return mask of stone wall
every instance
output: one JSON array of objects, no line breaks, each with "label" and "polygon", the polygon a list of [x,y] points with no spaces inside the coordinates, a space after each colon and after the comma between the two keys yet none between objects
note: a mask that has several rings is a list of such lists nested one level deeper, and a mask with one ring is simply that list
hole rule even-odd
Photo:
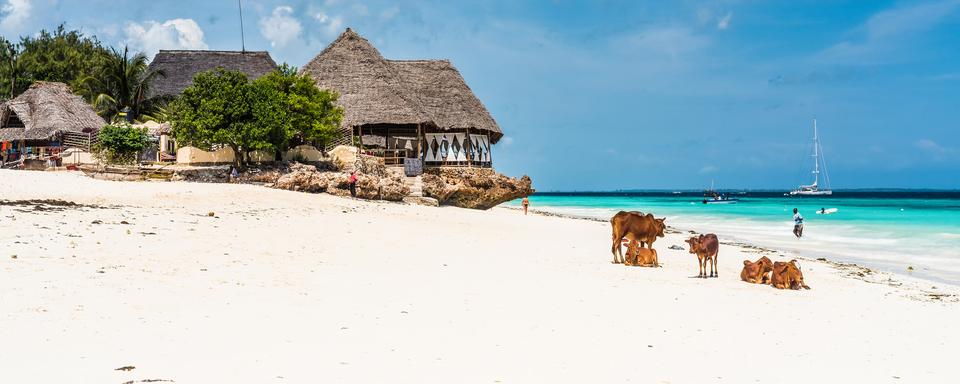
[{"label": "stone wall", "polygon": [[74,164],[72,165],[87,164],[95,164],[99,163],[95,156],[90,152],[77,148],[68,148],[61,153],[62,163],[63,165]]},{"label": "stone wall", "polygon": [[327,160],[317,148],[309,145],[302,145],[289,149],[283,156],[283,160],[289,162],[294,162],[292,161],[311,163]]},{"label": "stone wall", "polygon": [[[177,149],[177,164],[186,165],[232,164],[234,160],[234,152],[229,146],[216,151],[206,151],[194,147],[186,146]],[[321,163],[330,161],[330,159],[323,156],[321,152],[314,147],[309,145],[301,145],[288,150],[283,155],[284,161],[304,161],[310,163]],[[276,158],[274,153],[270,151],[257,150],[248,152],[248,162],[255,164],[275,162]]]},{"label": "stone wall", "polygon": [[177,164],[229,164],[235,161],[234,152],[231,148],[226,147],[216,151],[206,151],[195,147],[185,146],[177,149]]}]

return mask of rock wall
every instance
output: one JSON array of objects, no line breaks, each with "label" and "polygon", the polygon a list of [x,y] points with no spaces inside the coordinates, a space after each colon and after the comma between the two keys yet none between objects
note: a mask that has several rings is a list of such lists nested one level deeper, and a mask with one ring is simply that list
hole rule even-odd
[{"label": "rock wall", "polygon": [[194,182],[217,183],[224,183],[229,181],[230,169],[232,168],[228,166],[220,166],[216,167],[201,167],[185,169],[176,169],[170,181],[187,181]]},{"label": "rock wall", "polygon": [[534,192],[530,178],[526,175],[518,179],[505,176],[487,168],[430,168],[424,170],[423,179],[423,187],[425,194],[438,200],[441,205],[450,205],[467,208],[478,209],[489,209],[504,202],[530,195]]},{"label": "rock wall", "polygon": [[[339,196],[350,196],[349,185],[349,174],[344,172],[324,172],[311,165],[297,164],[290,166],[290,172],[279,177],[274,184],[274,188],[314,193],[327,193]],[[357,172],[357,198],[377,200],[400,201],[410,193],[409,187],[405,185],[400,177],[390,176],[378,176]]]}]

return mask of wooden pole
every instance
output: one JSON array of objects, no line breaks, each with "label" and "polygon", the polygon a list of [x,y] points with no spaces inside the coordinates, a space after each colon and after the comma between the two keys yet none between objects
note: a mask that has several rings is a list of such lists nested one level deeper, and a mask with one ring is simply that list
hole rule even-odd
[{"label": "wooden pole", "polygon": [[358,127],[358,153],[362,153],[363,149],[362,136],[362,125],[361,125],[359,126]]},{"label": "wooden pole", "polygon": [[422,141],[422,132],[421,125],[419,122],[417,125],[417,136],[416,154],[417,158],[423,159],[422,158],[424,157],[421,155]]},{"label": "wooden pole", "polygon": [[[465,139],[467,140],[469,144],[471,149],[474,149],[472,139],[470,137],[470,128],[468,127],[466,131]],[[473,159],[472,152],[468,151],[467,153],[466,151],[468,162],[468,166],[472,167],[473,166],[472,161]]]}]

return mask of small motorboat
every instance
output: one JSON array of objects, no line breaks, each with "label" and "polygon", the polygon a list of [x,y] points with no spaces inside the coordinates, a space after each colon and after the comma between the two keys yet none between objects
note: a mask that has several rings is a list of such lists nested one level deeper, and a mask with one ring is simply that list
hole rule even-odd
[{"label": "small motorboat", "polygon": [[702,201],[703,204],[732,204],[736,203],[740,200],[736,198],[731,198],[726,194],[722,194],[716,191],[711,188],[711,189],[704,191],[704,197]]}]

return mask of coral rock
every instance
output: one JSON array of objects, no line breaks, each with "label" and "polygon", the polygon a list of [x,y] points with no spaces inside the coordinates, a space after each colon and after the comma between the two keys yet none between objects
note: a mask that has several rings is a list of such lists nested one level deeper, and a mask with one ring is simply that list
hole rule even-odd
[{"label": "coral rock", "polygon": [[435,198],[443,205],[452,205],[460,207],[476,209],[488,209],[504,202],[516,199],[534,193],[529,176],[524,176],[519,179],[508,177],[486,168],[440,168],[426,170],[423,176],[424,192],[431,197]]}]

